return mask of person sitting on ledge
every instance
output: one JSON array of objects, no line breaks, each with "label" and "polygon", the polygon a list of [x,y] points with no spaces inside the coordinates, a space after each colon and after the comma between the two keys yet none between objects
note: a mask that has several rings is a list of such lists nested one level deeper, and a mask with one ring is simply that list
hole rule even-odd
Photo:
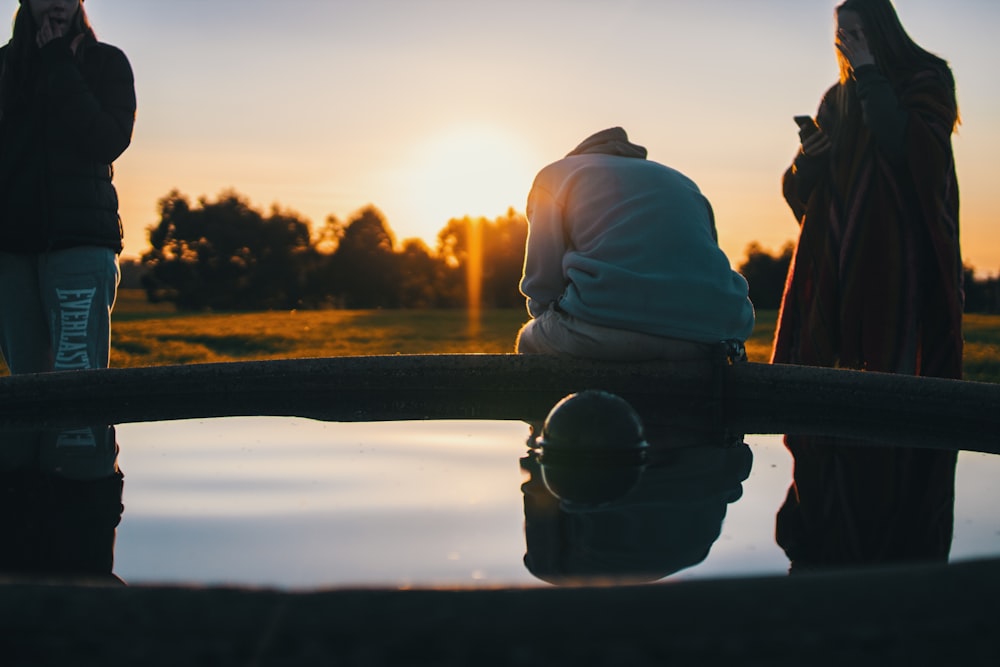
[{"label": "person sitting on ledge", "polygon": [[564,158],[543,168],[536,177],[526,204],[529,229],[521,288],[531,318],[517,335],[516,352],[526,354],[558,354],[584,358],[619,361],[700,359],[711,356],[726,341],[740,352],[755,323],[746,280],[734,270],[719,245],[712,206],[693,181],[680,172],[646,158],[646,148],[630,142],[624,129],[615,127],[591,135]]}]

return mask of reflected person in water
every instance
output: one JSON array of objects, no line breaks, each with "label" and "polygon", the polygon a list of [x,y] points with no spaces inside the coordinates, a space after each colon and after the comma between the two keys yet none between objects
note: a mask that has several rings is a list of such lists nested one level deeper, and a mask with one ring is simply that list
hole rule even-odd
[{"label": "reflected person in water", "polygon": [[710,358],[723,340],[740,348],[753,329],[754,314],[745,279],[734,271],[720,247],[711,204],[691,179],[676,170],[648,159],[646,149],[630,141],[624,129],[615,127],[590,135],[564,158],[543,168],[536,176],[526,204],[529,229],[521,287],[531,319],[519,333],[515,349],[520,353],[557,354],[616,361]]},{"label": "reflected person in water", "polygon": [[[72,578],[90,582],[120,584],[121,580],[112,574],[116,531],[122,515],[123,475],[117,464],[117,450],[113,428],[107,426],[98,448],[57,446],[55,434],[36,434],[32,437],[10,431],[0,432],[0,529],[4,532],[0,551],[0,575],[21,579]],[[60,435],[88,432],[85,438],[93,439],[94,435],[90,428],[63,431]],[[35,446],[24,446],[31,441],[35,441]]]},{"label": "reflected person in water", "polygon": [[776,540],[789,558],[792,573],[830,567],[918,562],[947,562],[953,537],[955,489],[954,482],[954,452],[898,447],[871,446],[860,442],[834,442],[801,444],[792,448],[795,459],[794,481],[776,519]]},{"label": "reflected person in water", "polygon": [[654,433],[646,430],[632,408],[619,397],[592,390],[569,396],[551,411],[538,439],[528,440],[533,450],[519,462],[529,478],[521,486],[524,507],[526,550],[524,565],[535,577],[555,585],[594,581],[632,583],[655,581],[702,562],[719,536],[728,506],[742,497],[742,484],[749,476],[753,456],[742,440],[717,433],[665,430]]},{"label": "reflected person in water", "polygon": [[526,553],[523,560],[528,570],[541,580],[556,584],[580,583],[588,579],[613,580],[622,583],[655,581],[703,562],[721,533],[728,506],[742,497],[742,483],[748,477],[752,459],[749,447],[741,443],[732,447],[696,446],[673,449],[667,444],[668,440],[650,443],[656,453],[633,490],[620,500],[596,506],[565,501],[555,496],[543,482],[539,463],[532,454],[521,459],[521,467],[530,477],[522,486],[525,517]]},{"label": "reflected person in water", "polygon": [[[782,181],[785,197],[801,229],[786,285],[772,355],[774,362],[951,378],[962,378],[962,267],[959,244],[959,200],[951,138],[959,120],[953,75],[945,61],[921,48],[908,36],[889,0],[848,0],[837,7],[835,44],[841,71],[840,81],[826,92],[814,120],[803,124],[801,149]],[[795,459],[794,482],[777,520],[777,540],[792,560],[792,571],[812,566],[948,559],[952,535],[956,452],[882,447],[830,438],[786,436],[786,442]]]}]

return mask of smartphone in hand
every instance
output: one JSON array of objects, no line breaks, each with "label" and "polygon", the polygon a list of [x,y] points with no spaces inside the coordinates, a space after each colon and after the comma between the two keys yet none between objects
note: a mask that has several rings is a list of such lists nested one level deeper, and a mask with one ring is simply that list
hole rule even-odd
[{"label": "smartphone in hand", "polygon": [[800,140],[803,141],[820,130],[816,122],[811,116],[805,115],[798,115],[794,116],[794,120],[799,129]]}]

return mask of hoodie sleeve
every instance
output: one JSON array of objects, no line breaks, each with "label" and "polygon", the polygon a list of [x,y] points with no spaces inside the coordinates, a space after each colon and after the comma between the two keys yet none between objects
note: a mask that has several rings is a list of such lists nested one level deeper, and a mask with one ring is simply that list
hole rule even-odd
[{"label": "hoodie sleeve", "polygon": [[527,309],[532,317],[538,317],[563,295],[565,284],[562,263],[567,250],[561,210],[552,194],[536,181],[529,195],[527,209],[529,224],[523,275],[520,286],[521,292],[527,299]]}]

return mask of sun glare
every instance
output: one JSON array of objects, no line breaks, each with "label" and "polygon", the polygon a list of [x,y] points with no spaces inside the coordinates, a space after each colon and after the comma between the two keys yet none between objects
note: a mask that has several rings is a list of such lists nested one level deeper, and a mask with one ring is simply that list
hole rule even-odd
[{"label": "sun glare", "polygon": [[408,235],[420,236],[432,244],[438,233],[452,218],[475,217],[494,218],[503,215],[511,207],[522,212],[535,172],[542,166],[517,138],[495,128],[476,126],[462,126],[450,128],[419,143],[407,169],[408,204],[405,208],[414,218],[409,224],[415,231]]}]

